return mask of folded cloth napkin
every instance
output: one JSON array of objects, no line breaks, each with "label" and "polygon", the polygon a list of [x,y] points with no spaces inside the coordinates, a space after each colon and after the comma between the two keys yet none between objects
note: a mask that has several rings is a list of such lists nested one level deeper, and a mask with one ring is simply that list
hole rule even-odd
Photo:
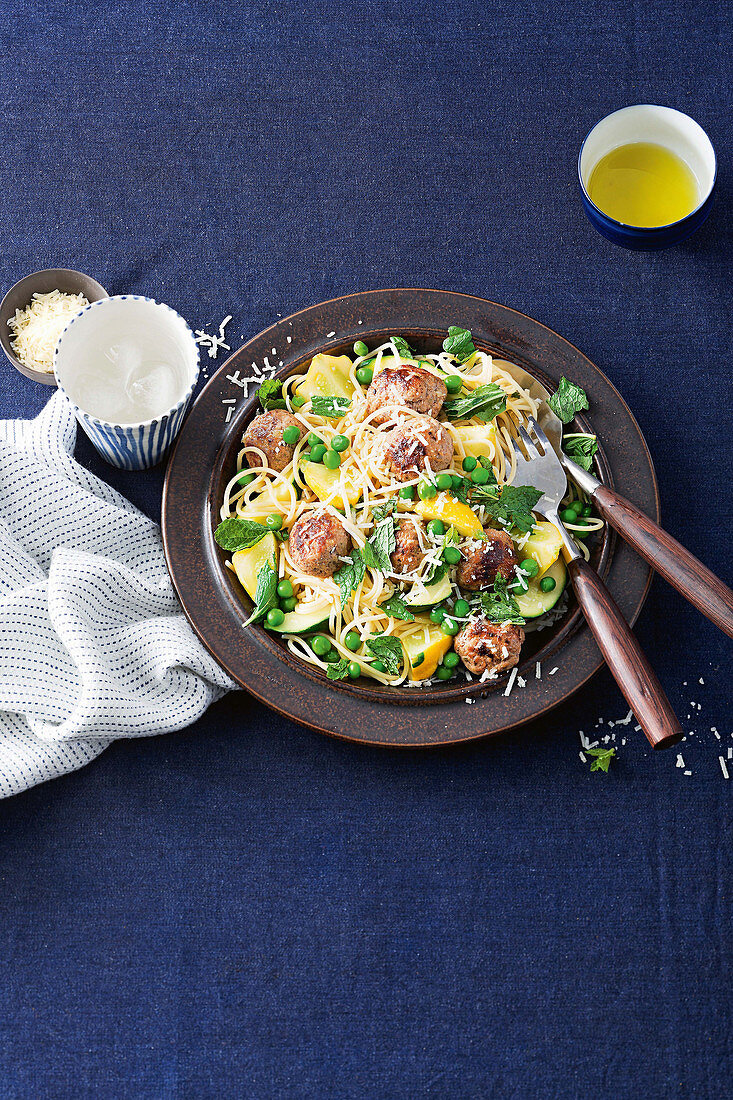
[{"label": "folded cloth napkin", "polygon": [[68,400],[58,391],[35,421],[0,420],[0,798],[84,766],[116,739],[162,733],[183,728],[196,720],[210,704],[235,686],[197,639],[183,616],[165,565],[160,529],[122,496],[73,460],[77,424]]}]

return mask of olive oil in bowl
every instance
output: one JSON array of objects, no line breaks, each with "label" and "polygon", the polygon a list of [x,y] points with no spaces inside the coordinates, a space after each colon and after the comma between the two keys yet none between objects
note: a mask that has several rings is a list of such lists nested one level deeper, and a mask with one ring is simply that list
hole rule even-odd
[{"label": "olive oil in bowl", "polygon": [[697,180],[691,169],[681,157],[662,145],[645,142],[633,142],[614,149],[601,158],[593,169],[588,182],[588,194],[593,203],[604,213],[615,220],[629,226],[650,228],[669,225],[686,217],[695,210],[700,201]]}]

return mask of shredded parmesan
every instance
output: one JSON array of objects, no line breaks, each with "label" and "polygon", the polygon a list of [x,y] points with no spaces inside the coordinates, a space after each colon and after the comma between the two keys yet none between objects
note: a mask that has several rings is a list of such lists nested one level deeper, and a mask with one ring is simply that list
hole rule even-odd
[{"label": "shredded parmesan", "polygon": [[72,317],[89,304],[84,295],[63,293],[57,289],[46,293],[34,293],[31,301],[23,310],[17,309],[14,316],[7,321],[12,333],[11,346],[16,356],[28,368],[48,374],[53,373],[53,359],[55,347],[62,332]]}]

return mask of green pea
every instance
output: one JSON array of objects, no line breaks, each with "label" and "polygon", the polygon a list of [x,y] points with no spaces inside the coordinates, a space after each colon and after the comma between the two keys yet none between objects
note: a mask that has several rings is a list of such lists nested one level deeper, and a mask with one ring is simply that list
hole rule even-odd
[{"label": "green pea", "polygon": [[283,441],[289,445],[294,445],[298,443],[300,439],[300,429],[293,425],[286,428],[283,432]]},{"label": "green pea", "polygon": [[412,667],[416,668],[423,664],[425,659],[425,655],[424,652],[419,652],[416,656],[412,663]]},{"label": "green pea", "polygon": [[331,644],[330,639],[322,635],[317,635],[310,641],[311,648],[316,655],[320,657],[326,656],[329,652],[331,648]]},{"label": "green pea", "polygon": [[267,612],[266,621],[268,626],[273,627],[278,627],[284,622],[284,612],[279,608],[274,608]]},{"label": "green pea", "polygon": [[583,518],[589,518],[592,514],[592,505],[589,503],[582,505],[581,514]]},{"label": "green pea", "polygon": [[358,679],[361,674],[361,667],[359,663],[355,661],[351,661],[353,662],[349,662],[347,671],[350,678],[354,679]]},{"label": "green pea", "polygon": [[444,380],[448,394],[458,394],[462,388],[463,383],[461,377],[457,375],[448,375]]},{"label": "green pea", "polygon": [[470,473],[476,469],[478,464],[476,457],[468,455],[464,458],[462,462],[462,466],[463,470]]},{"label": "green pea", "polygon": [[414,486],[409,485],[401,487],[398,493],[399,498],[405,500],[411,501],[414,500],[415,491]]},{"label": "green pea", "polygon": [[532,558],[526,558],[520,562],[520,568],[530,577],[536,576],[539,571],[538,563]]},{"label": "green pea", "polygon": [[547,576],[541,579],[539,583],[540,589],[544,592],[549,592],[554,590],[556,586],[556,582],[554,578]]},{"label": "green pea", "polygon": [[353,346],[353,351],[358,357],[362,357],[368,354],[369,348],[363,340],[357,340]]},{"label": "green pea", "polygon": [[429,616],[432,623],[439,625],[445,620],[445,610],[439,606],[432,609]]},{"label": "green pea", "polygon": [[312,455],[310,450],[305,450],[301,452],[300,457],[303,461],[313,461]]},{"label": "green pea", "polygon": [[312,448],[322,444],[321,438],[318,434],[314,432],[309,432],[307,439],[308,446]]},{"label": "green pea", "polygon": [[430,482],[422,481],[418,487],[418,494],[421,500],[428,500],[434,497],[437,492],[436,486]]},{"label": "green pea", "polygon": [[279,513],[269,513],[266,518],[266,526],[272,531],[278,531],[282,528],[283,518]]},{"label": "green pea", "polygon": [[345,644],[346,648],[355,653],[361,646],[361,636],[355,631],[349,631],[345,637]]},{"label": "green pea", "polygon": [[294,589],[291,580],[285,579],[278,583],[277,588],[277,593],[279,597],[284,598],[292,597]]},{"label": "green pea", "polygon": [[348,437],[344,435],[335,435],[331,442],[331,447],[338,452],[342,452],[348,449],[350,441]]},{"label": "green pea", "polygon": [[455,602],[453,610],[454,614],[460,618],[464,618],[468,616],[470,610],[470,606],[466,600],[460,599]]},{"label": "green pea", "polygon": [[253,480],[254,482],[256,476],[258,476],[253,473],[243,472],[238,475],[238,479],[243,486],[248,486]]},{"label": "green pea", "polygon": [[569,507],[562,510],[559,517],[566,523],[574,524],[578,518],[577,514],[574,509]]},{"label": "green pea", "polygon": [[427,526],[427,530],[430,535],[436,538],[442,536],[445,532],[445,527],[441,520],[431,520]]},{"label": "green pea", "polygon": [[319,443],[311,449],[311,461],[318,463],[322,463],[327,452],[327,448],[325,444]]},{"label": "green pea", "polygon": [[464,478],[457,474],[451,475],[452,488],[455,493],[460,489],[464,482]]},{"label": "green pea", "polygon": [[458,654],[454,651],[448,651],[443,658],[442,664],[452,670],[458,666],[460,659]]},{"label": "green pea", "polygon": [[479,466],[470,474],[470,480],[477,485],[486,485],[490,479],[490,474],[488,470]]},{"label": "green pea", "polygon": [[453,619],[445,618],[441,625],[441,629],[444,635],[449,636],[454,636],[458,634],[461,628],[460,624],[454,621]]},{"label": "green pea", "polygon": [[371,668],[376,671],[382,673],[386,673],[386,665],[382,661],[378,660],[371,664]]},{"label": "green pea", "polygon": [[437,488],[441,491],[446,491],[452,489],[452,478],[450,474],[445,472],[437,474],[436,482]]},{"label": "green pea", "polygon": [[356,371],[356,377],[360,384],[367,387],[373,380],[373,371],[372,367],[365,365],[359,366]]},{"label": "green pea", "polygon": [[436,671],[436,676],[438,680],[444,681],[448,680],[452,678],[453,672],[450,668],[442,664]]},{"label": "green pea", "polygon": [[443,556],[446,562],[451,565],[457,565],[461,559],[461,554],[458,548],[454,546],[447,546],[443,552]]},{"label": "green pea", "polygon": [[326,468],[330,470],[335,470],[339,468],[341,463],[341,457],[337,451],[331,450],[327,450],[323,457],[323,463]]},{"label": "green pea", "polygon": [[293,596],[283,599],[281,602],[282,610],[288,613],[294,611],[297,605],[297,599]]},{"label": "green pea", "polygon": [[340,656],[337,650],[332,646],[331,647],[326,655],[325,654],[324,660],[328,663],[334,664],[340,660]]},{"label": "green pea", "polygon": [[306,399],[301,396],[296,394],[291,397],[291,404],[293,408],[298,409],[302,408],[306,404]]}]

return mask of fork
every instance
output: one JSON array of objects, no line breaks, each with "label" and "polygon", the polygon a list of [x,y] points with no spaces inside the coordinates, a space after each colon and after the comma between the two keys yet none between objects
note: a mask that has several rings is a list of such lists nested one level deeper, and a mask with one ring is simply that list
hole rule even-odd
[{"label": "fork", "polygon": [[560,521],[558,507],[567,492],[567,478],[562,466],[546,435],[531,416],[527,421],[537,443],[523,426],[518,426],[518,432],[527,457],[513,438],[517,467],[514,485],[528,484],[543,492],[543,496],[533,509],[556,527],[562,538],[567,569],[579,604],[607,665],[653,748],[666,748],[676,743],[683,737],[680,724],[658,679],[616,603],[598,575],[586,561]]}]

